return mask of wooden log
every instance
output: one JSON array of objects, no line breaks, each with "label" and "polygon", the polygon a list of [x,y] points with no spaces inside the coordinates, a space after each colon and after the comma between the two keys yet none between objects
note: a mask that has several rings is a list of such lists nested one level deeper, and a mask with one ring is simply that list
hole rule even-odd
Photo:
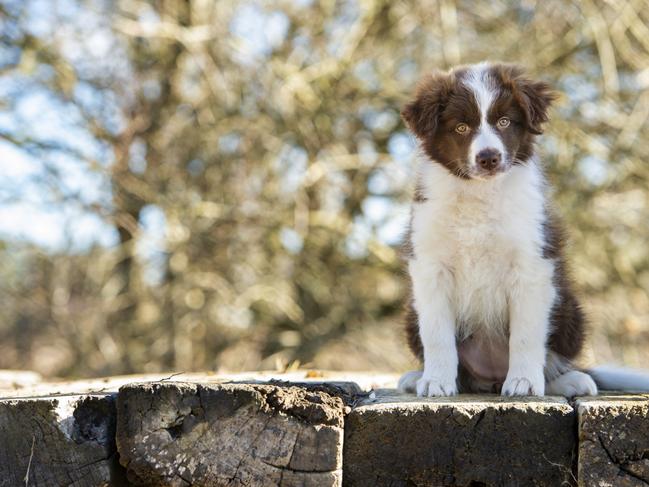
[{"label": "wooden log", "polygon": [[136,485],[177,486],[200,485],[219,486],[223,485],[338,486],[342,484],[342,448],[346,393],[338,387],[310,385],[293,386],[252,384],[201,384],[165,382],[129,385],[120,389],[118,396],[117,444],[122,465],[126,468],[129,480]]},{"label": "wooden log", "polygon": [[80,487],[91,486],[124,485],[125,478],[119,465],[114,441],[115,425],[115,398],[111,395],[74,395],[58,397],[7,399],[0,400],[0,486],[69,486]]},{"label": "wooden log", "polygon": [[573,409],[564,398],[505,398],[495,395],[473,396],[464,395],[450,398],[418,398],[412,395],[404,395],[393,391],[378,391],[374,399],[366,399],[346,417],[344,451],[344,478],[346,486],[437,486],[547,486],[574,485],[573,462],[576,446],[575,428],[576,420]]},{"label": "wooden log", "polygon": [[649,485],[649,395],[629,395],[618,394],[580,399],[576,403],[579,425],[579,486],[588,487],[632,487]]}]

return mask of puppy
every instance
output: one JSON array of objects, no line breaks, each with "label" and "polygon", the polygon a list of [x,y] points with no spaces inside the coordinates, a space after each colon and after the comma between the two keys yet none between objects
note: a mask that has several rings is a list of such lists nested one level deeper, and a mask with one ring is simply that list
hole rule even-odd
[{"label": "puppy", "polygon": [[399,388],[423,396],[447,396],[462,392],[496,392],[509,396],[554,394],[568,396],[597,394],[596,378],[607,388],[628,384],[627,390],[649,390],[649,378],[640,374],[634,379],[625,372],[607,369],[587,372],[575,369],[572,362],[581,350],[584,340],[584,317],[571,286],[564,259],[562,229],[548,202],[545,178],[533,144],[548,120],[548,109],[556,96],[545,82],[532,80],[517,66],[483,63],[430,74],[421,81],[411,102],[402,109],[402,117],[418,141],[420,163],[406,248],[412,295],[407,312],[406,329],[411,349],[423,362],[423,371],[408,372],[400,379]]}]

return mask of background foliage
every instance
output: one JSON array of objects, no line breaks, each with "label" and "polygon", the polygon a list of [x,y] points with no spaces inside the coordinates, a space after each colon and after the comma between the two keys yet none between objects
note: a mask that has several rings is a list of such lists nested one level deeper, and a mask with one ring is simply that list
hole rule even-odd
[{"label": "background foliage", "polygon": [[519,62],[563,92],[541,144],[558,207],[570,226],[574,275],[594,326],[586,359],[645,366],[649,336],[649,124],[649,3],[645,0],[543,0],[473,2],[461,0],[156,0],[144,1],[0,0],[0,352],[0,368],[31,368],[48,375],[73,376],[123,373],[136,371],[270,368],[299,362],[315,367],[394,370],[414,365],[402,341],[399,317],[405,289],[398,247],[412,184],[412,141],[398,117],[399,109],[423,71],[487,59]]}]

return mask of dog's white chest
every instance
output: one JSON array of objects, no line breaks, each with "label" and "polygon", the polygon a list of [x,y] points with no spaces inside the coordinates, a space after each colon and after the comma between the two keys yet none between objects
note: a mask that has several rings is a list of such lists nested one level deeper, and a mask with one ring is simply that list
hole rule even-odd
[{"label": "dog's white chest", "polygon": [[541,259],[542,235],[541,224],[543,217],[544,206],[539,173],[533,166],[513,168],[507,177],[500,180],[468,186],[439,172],[434,165],[424,175],[429,177],[425,186],[427,201],[413,206],[412,238],[415,254],[415,266],[421,269],[413,279],[438,279],[440,271],[448,276],[444,292],[448,295],[460,338],[466,337],[478,331],[501,337],[506,334],[509,317],[509,302],[521,273],[535,272]]},{"label": "dog's white chest", "polygon": [[455,208],[449,215],[448,230],[448,240],[451,247],[446,264],[451,271],[454,285],[451,296],[459,330],[465,336],[479,329],[498,334],[505,333],[508,320],[508,308],[507,297],[513,270],[512,265],[514,250],[507,237],[503,213],[498,201],[484,201],[476,199],[459,199]]}]

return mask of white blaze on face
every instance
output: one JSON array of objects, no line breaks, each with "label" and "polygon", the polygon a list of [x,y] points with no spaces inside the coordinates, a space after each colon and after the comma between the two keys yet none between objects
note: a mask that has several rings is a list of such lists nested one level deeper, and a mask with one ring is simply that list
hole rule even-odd
[{"label": "white blaze on face", "polygon": [[466,78],[463,82],[467,87],[473,91],[479,110],[481,118],[480,124],[477,129],[469,149],[468,162],[472,169],[476,169],[476,155],[481,151],[485,149],[497,149],[502,155],[502,161],[506,160],[505,148],[499,135],[494,127],[488,123],[487,116],[489,109],[496,98],[498,91],[488,73],[488,65],[484,63],[476,66],[470,70]]}]

